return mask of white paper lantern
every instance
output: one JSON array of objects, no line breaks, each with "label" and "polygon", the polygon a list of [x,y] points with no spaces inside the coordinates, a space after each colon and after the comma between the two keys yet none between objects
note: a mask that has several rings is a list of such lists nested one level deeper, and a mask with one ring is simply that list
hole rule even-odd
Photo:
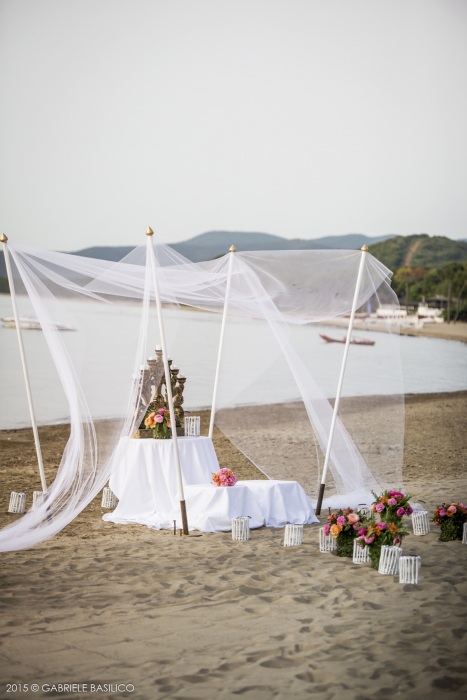
[{"label": "white paper lantern", "polygon": [[401,556],[399,559],[399,582],[405,584],[418,584],[419,582],[420,574],[421,558],[418,556]]},{"label": "white paper lantern", "polygon": [[382,574],[391,575],[397,575],[399,572],[399,560],[403,550],[399,547],[396,546],[382,545],[381,549],[381,553],[378,571]]},{"label": "white paper lantern", "polygon": [[371,515],[372,511],[371,510],[368,506],[359,506],[357,509],[357,513],[360,514],[361,518],[369,519]]},{"label": "white paper lantern", "polygon": [[249,518],[248,516],[241,516],[232,519],[232,539],[238,541],[246,541],[250,539]]},{"label": "white paper lantern", "polygon": [[303,540],[303,524],[286,524],[285,528],[284,539],[284,546],[294,546],[301,545]]},{"label": "white paper lantern", "polygon": [[26,494],[21,492],[16,492],[12,491],[10,497],[9,507],[8,512],[11,513],[24,513],[26,508]]},{"label": "white paper lantern", "polygon": [[320,552],[334,552],[337,548],[337,542],[335,538],[330,534],[326,535],[324,532],[324,528],[320,528],[319,533],[319,546]]},{"label": "white paper lantern", "polygon": [[32,507],[33,509],[37,507],[41,504],[43,500],[45,495],[43,491],[34,491],[33,494],[33,502]]},{"label": "white paper lantern", "polygon": [[110,488],[106,486],[103,490],[102,500],[101,507],[111,509],[115,508],[117,504],[117,500]]},{"label": "white paper lantern", "polygon": [[195,437],[200,436],[200,416],[185,416],[184,421],[184,426],[185,436],[191,437]]},{"label": "white paper lantern", "polygon": [[369,548],[367,545],[361,546],[355,538],[353,546],[353,563],[360,564],[369,563],[370,559],[369,552]]},{"label": "white paper lantern", "polygon": [[429,534],[430,530],[429,515],[428,511],[422,510],[418,511],[413,511],[412,516],[413,531],[414,535],[424,535]]}]

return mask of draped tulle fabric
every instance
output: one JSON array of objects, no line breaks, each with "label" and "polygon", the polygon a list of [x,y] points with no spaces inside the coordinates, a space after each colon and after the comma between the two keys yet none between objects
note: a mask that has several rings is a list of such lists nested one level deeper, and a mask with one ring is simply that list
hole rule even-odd
[{"label": "draped tulle fabric", "polygon": [[[310,467],[298,479],[311,498],[315,498],[331,424],[333,395],[309,344],[316,325],[350,314],[360,262],[364,254],[364,269],[356,308],[374,310],[383,303],[398,304],[390,285],[391,272],[371,255],[357,251],[280,251],[231,253],[216,260],[193,264],[165,245],[155,245],[154,250],[169,355],[187,376],[186,411],[209,407],[214,378],[222,314],[228,289],[226,328],[216,404],[216,424],[252,462],[272,478],[297,479],[293,461],[306,454]],[[154,241],[150,238],[117,263],[9,244],[19,314],[38,318],[42,328],[41,342],[46,344],[53,371],[47,375],[50,387],[64,404],[63,422],[70,425],[70,438],[43,503],[0,532],[0,551],[30,547],[60,532],[99,492],[108,481],[111,458],[120,437],[133,434],[139,372],[160,341],[148,252]],[[346,377],[357,375],[361,410],[356,411],[353,387],[344,394],[333,438],[325,505],[365,503],[371,490],[402,483],[403,391],[397,328],[388,325],[382,352],[369,353],[362,373],[349,354]],[[38,378],[45,373],[24,341],[34,397],[45,391]],[[36,415],[40,425],[52,422],[46,402]],[[390,377],[391,391],[380,391],[379,377]],[[342,354],[336,354],[332,371],[337,382]],[[366,412],[371,421],[372,440],[360,418]],[[66,334],[59,328],[65,323],[76,329]],[[19,385],[15,395],[20,402],[25,391]],[[284,423],[277,419],[278,406],[284,413]]]}]

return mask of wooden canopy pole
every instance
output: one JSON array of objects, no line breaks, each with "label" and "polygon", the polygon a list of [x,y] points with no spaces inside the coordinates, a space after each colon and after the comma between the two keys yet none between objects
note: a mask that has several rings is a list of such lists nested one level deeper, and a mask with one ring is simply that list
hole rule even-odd
[{"label": "wooden canopy pole", "polygon": [[361,249],[362,254],[361,256],[352,306],[345,346],[334,406],[324,464],[317,504],[315,511],[317,515],[320,515],[325,488],[328,466],[334,433],[339,407],[341,393],[348,353],[353,326],[364,267],[365,255],[368,251],[368,246],[364,245]]},{"label": "wooden canopy pole", "polygon": [[20,325],[20,321],[16,301],[15,289],[7,244],[8,239],[4,232],[0,237],[0,241],[3,247],[5,262],[11,297],[13,312],[17,334],[22,367],[25,383],[29,410],[32,426],[42,488],[43,492],[47,493],[47,487],[43,462],[33,402],[29,376],[27,367],[26,358],[21,330]]},{"label": "wooden canopy pole", "polygon": [[157,275],[157,267],[154,248],[152,244],[152,237],[154,233],[149,226],[146,232],[147,237],[147,252],[150,260],[155,294],[159,327],[167,393],[167,398],[169,406],[169,411],[175,459],[178,490],[179,496],[183,530],[184,535],[189,535],[186,505],[184,494],[183,483],[177,437],[176,424],[176,420],[174,411],[170,369],[169,367],[160,296]]}]

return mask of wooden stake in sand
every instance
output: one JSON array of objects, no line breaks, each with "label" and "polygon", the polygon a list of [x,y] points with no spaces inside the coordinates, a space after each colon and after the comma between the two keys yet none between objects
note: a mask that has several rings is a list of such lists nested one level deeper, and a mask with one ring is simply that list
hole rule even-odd
[{"label": "wooden stake in sand", "polygon": [[0,238],[3,247],[5,262],[10,291],[12,305],[19,346],[21,361],[25,383],[28,403],[37,457],[42,489],[45,494],[47,491],[47,487],[40,444],[33,402],[28,370],[21,331],[20,322],[16,301],[15,290],[13,278],[7,245],[8,237],[3,233]]},{"label": "wooden stake in sand", "polygon": [[233,259],[233,255],[236,251],[236,247],[232,245],[229,250],[230,255],[229,258],[228,272],[224,304],[222,321],[219,344],[217,361],[215,377],[211,410],[210,423],[208,436],[212,439],[213,435],[216,406],[216,401],[220,369],[222,354],[228,305],[230,290]]},{"label": "wooden stake in sand", "polygon": [[330,456],[334,431],[338,413],[341,393],[348,353],[356,310],[363,272],[364,267],[365,255],[368,251],[368,247],[365,244],[361,249],[362,253],[358,272],[348,329],[341,368],[336,395],[330,429],[322,475],[319,493],[315,513],[320,516],[326,481],[328,465]]},{"label": "wooden stake in sand", "polygon": [[188,535],[188,523],[181,470],[176,428],[176,420],[174,412],[170,368],[168,363],[168,359],[165,336],[161,304],[157,276],[157,267],[154,249],[152,242],[153,231],[149,226],[146,233],[147,237],[147,252],[151,266],[156,303],[160,335],[163,357],[167,396],[172,434],[172,439],[175,458],[178,490],[183,529],[183,534]]}]

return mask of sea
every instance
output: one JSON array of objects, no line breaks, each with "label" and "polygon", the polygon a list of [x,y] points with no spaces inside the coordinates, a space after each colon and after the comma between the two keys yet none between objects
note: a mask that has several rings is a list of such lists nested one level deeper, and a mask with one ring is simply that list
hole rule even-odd
[{"label": "sea", "polygon": [[[349,365],[342,387],[342,397],[375,394],[386,395],[394,393],[419,394],[462,391],[467,390],[467,344],[456,341],[422,337],[399,336],[401,385],[385,368],[394,366],[394,347],[388,333],[373,331],[356,331],[353,337],[376,341],[373,346],[349,346]],[[187,378],[184,406],[186,410],[209,408],[212,402],[213,370],[216,362],[221,320],[214,314],[184,310],[164,309],[164,321],[169,339],[175,339],[174,363]],[[87,329],[94,333],[97,341],[88,348],[87,363],[96,368],[96,381],[89,382],[88,392],[94,415],[107,418],[114,388],[112,380],[103,388],[97,380],[103,373],[98,369],[110,360],[99,353],[99,336],[114,344],[112,367],[117,377],[127,370],[120,366],[118,349],[133,341],[138,331],[139,309],[130,305],[93,311],[87,303],[73,310],[73,318],[86,318]],[[61,388],[57,388],[57,376],[41,330],[22,330],[38,424],[68,422],[67,406]],[[18,340],[15,329],[0,326],[0,388],[1,396],[0,429],[27,427],[30,423],[25,396],[25,385],[19,357]],[[327,344],[321,337],[322,333],[339,339],[346,333],[343,329],[310,324],[292,327],[291,340],[302,358],[312,358],[321,387],[327,397],[335,397],[342,364],[344,345],[337,343]],[[255,325],[248,319],[236,319],[226,327],[229,350],[224,361],[237,363],[239,373],[232,373],[232,385],[223,393],[231,398],[231,405],[241,405],[246,395],[242,390],[242,382],[247,385],[252,364],[270,356],[270,339],[263,335],[255,336]],[[255,387],[255,397],[261,397],[261,403],[275,402],[275,387],[283,386],[282,397],[286,402],[299,399],[295,383],[284,377],[284,364],[270,360]],[[10,296],[0,294],[0,317],[12,316]],[[80,343],[80,333],[79,328],[61,333],[71,346]],[[195,344],[203,361],[194,361],[192,350]],[[117,323],[109,323],[113,314]],[[104,321],[103,312],[109,322]]]}]

